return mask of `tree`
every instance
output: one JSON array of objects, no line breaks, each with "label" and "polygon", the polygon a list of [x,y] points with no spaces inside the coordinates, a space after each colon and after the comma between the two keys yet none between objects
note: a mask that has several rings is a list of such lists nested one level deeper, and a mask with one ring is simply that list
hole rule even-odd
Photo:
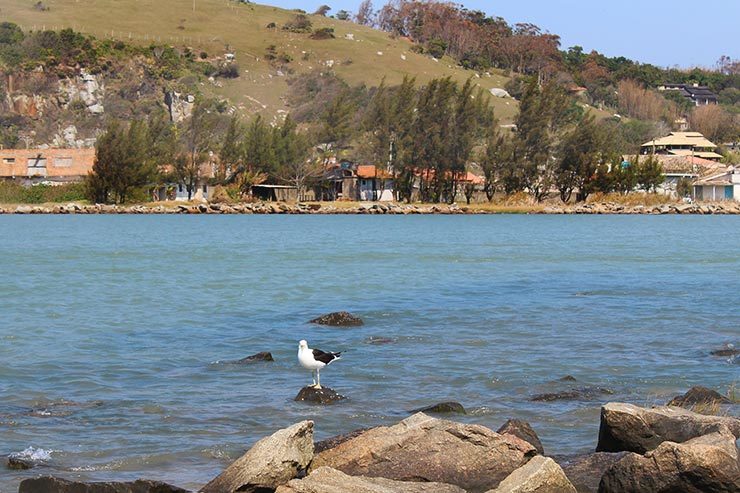
[{"label": "tree", "polygon": [[360,4],[357,13],[355,17],[355,22],[361,25],[374,26],[375,24],[376,14],[373,8],[372,0],[363,0]]},{"label": "tree", "polygon": [[211,112],[206,103],[199,101],[195,105],[191,118],[187,122],[184,129],[181,142],[181,152],[174,164],[174,177],[180,183],[184,184],[190,201],[198,185],[207,171],[205,167],[211,161],[211,154],[216,150],[216,134],[217,116]]},{"label": "tree", "polygon": [[719,144],[726,142],[737,141],[740,137],[740,127],[733,116],[719,105],[708,105],[698,107],[692,112],[689,118],[689,122],[692,130],[702,133],[709,140]]},{"label": "tree", "polygon": [[349,138],[353,132],[353,119],[355,115],[357,107],[349,89],[344,89],[327,105],[320,118],[321,128],[319,138],[322,143],[329,143],[341,148],[346,145]]},{"label": "tree", "polygon": [[157,174],[156,164],[149,151],[151,142],[147,138],[148,134],[147,123],[140,121],[135,121],[126,126],[117,121],[112,121],[109,125],[105,133],[97,140],[95,161],[92,170],[86,181],[86,187],[89,198],[97,203],[106,203],[111,202],[124,203],[134,189],[139,188],[151,183]]},{"label": "tree", "polygon": [[599,171],[608,160],[608,153],[605,148],[606,137],[592,116],[584,116],[577,124],[563,139],[559,153],[560,159],[556,173],[556,182],[562,202],[568,202],[574,190],[578,191],[576,197],[577,201],[585,201],[590,193],[595,191],[598,178]]},{"label": "tree", "polygon": [[651,191],[655,192],[658,186],[663,183],[664,179],[662,167],[659,160],[653,155],[648,155],[642,162],[636,163],[635,170],[635,182],[640,188],[647,192]]},{"label": "tree", "polygon": [[501,134],[497,122],[493,122],[486,145],[485,152],[480,161],[481,166],[484,174],[484,191],[489,202],[493,200],[497,188],[501,177],[503,168],[508,159],[509,146],[505,136]]},{"label": "tree", "polygon": [[343,10],[338,11],[335,17],[339,20],[345,21],[349,21],[351,17],[351,13],[346,10],[341,9]]},{"label": "tree", "polygon": [[241,138],[243,134],[243,129],[240,121],[236,114],[231,119],[219,153],[219,160],[215,178],[217,182],[224,183],[237,170],[242,166],[244,154],[243,149],[243,144]]},{"label": "tree", "polygon": [[314,13],[313,15],[326,16],[326,15],[331,9],[331,7],[327,5],[321,5]]}]

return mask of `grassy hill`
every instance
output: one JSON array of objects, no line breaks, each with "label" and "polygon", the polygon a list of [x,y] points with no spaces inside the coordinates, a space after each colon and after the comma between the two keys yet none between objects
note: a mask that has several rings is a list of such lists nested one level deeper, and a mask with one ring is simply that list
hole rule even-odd
[{"label": "grassy hill", "polygon": [[[219,85],[207,88],[211,92],[226,97],[246,114],[261,112],[272,114],[284,109],[289,77],[316,70],[332,70],[351,85],[378,85],[384,76],[388,84],[396,84],[406,75],[413,75],[422,83],[436,77],[449,76],[461,82],[471,77],[482,88],[502,87],[508,79],[499,72],[478,73],[458,67],[448,58],[437,60],[411,51],[412,43],[405,39],[394,39],[383,32],[349,22],[313,15],[309,16],[314,28],[330,27],[334,29],[335,39],[313,40],[306,34],[289,33],[280,28],[295,16],[297,12],[264,5],[236,3],[226,0],[146,0],[43,0],[48,10],[37,9],[32,0],[3,0],[0,12],[2,19],[17,23],[26,31],[69,27],[84,33],[142,44],[158,43],[190,47],[197,53],[204,50],[210,57],[221,56],[228,52],[235,53],[240,72],[240,78],[219,81]],[[504,122],[509,122],[516,112],[516,102],[510,99],[492,98],[497,117]],[[287,65],[292,74],[279,70],[264,57],[269,45],[276,45],[276,52],[288,54],[292,60]],[[276,29],[267,29],[269,23],[275,23]]]}]

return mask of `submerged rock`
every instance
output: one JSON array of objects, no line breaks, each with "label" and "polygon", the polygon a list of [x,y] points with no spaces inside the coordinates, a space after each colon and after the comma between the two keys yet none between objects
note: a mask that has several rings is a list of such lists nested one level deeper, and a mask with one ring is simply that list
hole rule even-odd
[{"label": "submerged rock", "polygon": [[278,488],[275,493],[391,493],[395,492],[402,493],[466,493],[463,489],[453,485],[431,482],[421,482],[397,481],[379,477],[360,477],[350,476],[339,471],[328,467],[320,467],[303,479],[295,479]]},{"label": "submerged rock", "polygon": [[347,398],[330,388],[322,386],[320,389],[312,386],[306,386],[301,389],[294,400],[296,401],[309,402],[317,404],[332,404]]},{"label": "submerged rock", "polygon": [[567,375],[565,376],[560,378],[559,381],[564,382],[573,382],[577,381],[577,379],[571,375]]},{"label": "submerged rock", "polygon": [[548,402],[560,400],[583,400],[592,399],[598,396],[605,395],[613,395],[614,391],[605,387],[593,386],[587,386],[563,391],[548,393],[544,393],[535,395],[529,400],[534,401]]},{"label": "submerged rock", "polygon": [[676,407],[659,407],[648,409],[625,403],[608,403],[602,407],[598,442],[596,451],[614,452],[625,451],[643,453],[654,449],[665,441],[681,443],[716,431],[719,425],[727,426],[736,437],[740,437],[740,418],[728,416],[707,416]]},{"label": "submerged rock", "polygon": [[707,404],[727,404],[732,403],[728,398],[709,388],[699,386],[695,386],[685,393],[685,394],[677,396],[670,400],[667,404],[669,406],[685,407],[687,406]]},{"label": "submerged rock", "polygon": [[47,476],[23,480],[20,484],[18,493],[188,493],[187,490],[158,481],[138,480],[131,482],[80,482]]},{"label": "submerged rock", "polygon": [[278,431],[272,435],[259,441],[241,457],[229,466],[218,476],[203,487],[199,492],[204,493],[262,492],[272,491],[281,485],[296,477],[300,472],[306,468],[313,458],[313,421],[303,421],[292,426]]},{"label": "submerged rock", "polygon": [[735,348],[734,344],[726,344],[725,347],[711,351],[710,354],[714,356],[723,357],[731,357],[740,356],[740,349]]},{"label": "submerged rock", "polygon": [[354,476],[376,476],[403,481],[439,482],[456,485],[472,493],[480,493],[495,487],[509,474],[529,461],[536,453],[535,447],[511,435],[501,435],[483,426],[463,424],[431,417],[422,413],[418,413],[392,426],[374,428],[317,455],[311,464],[310,471],[327,466]]},{"label": "submerged rock", "polygon": [[396,342],[396,340],[392,338],[384,337],[378,337],[372,336],[367,338],[365,341],[367,344],[380,345],[391,344]]},{"label": "submerged rock", "polygon": [[421,408],[409,411],[411,413],[417,413],[421,412],[426,413],[437,413],[439,414],[450,413],[467,414],[465,409],[460,403],[453,401],[443,402]]},{"label": "submerged rock", "polygon": [[662,443],[655,449],[642,455],[630,453],[606,471],[601,481],[599,489],[599,493],[671,493],[675,492],[696,493],[735,493],[740,491],[740,466],[735,436],[725,425],[720,425],[717,431],[682,443],[667,441]]},{"label": "submerged rock", "polygon": [[10,455],[7,459],[7,466],[9,469],[20,470],[27,470],[32,468],[36,465],[32,460],[25,458]]},{"label": "submerged rock", "polygon": [[322,325],[339,327],[358,326],[365,325],[362,319],[346,311],[341,311],[339,312],[335,312],[323,315],[309,321],[311,323]]},{"label": "submerged rock", "polygon": [[273,362],[274,358],[270,352],[260,352],[253,355],[248,356],[242,359],[235,361],[235,363],[240,364],[248,364],[258,362]]},{"label": "submerged rock", "polygon": [[597,452],[588,454],[565,458],[558,458],[557,461],[570,481],[576,489],[577,493],[597,493],[601,479],[606,471],[613,465],[624,457],[628,453],[624,452],[613,453],[605,452]]},{"label": "submerged rock", "polygon": [[544,449],[538,436],[528,422],[516,419],[510,419],[496,431],[500,434],[507,434],[515,436],[525,441],[533,446],[540,455],[544,455]]},{"label": "submerged rock", "polygon": [[497,488],[489,491],[488,493],[577,493],[575,488],[570,482],[560,467],[554,460],[540,455],[533,458],[524,465],[513,472],[501,482]]}]

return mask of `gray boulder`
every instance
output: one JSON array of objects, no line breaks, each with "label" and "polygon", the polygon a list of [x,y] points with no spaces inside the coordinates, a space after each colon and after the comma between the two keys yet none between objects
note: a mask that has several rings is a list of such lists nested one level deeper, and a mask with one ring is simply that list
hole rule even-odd
[{"label": "gray boulder", "polygon": [[570,482],[559,465],[553,459],[539,455],[533,458],[523,466],[517,469],[500,483],[497,488],[489,491],[489,493],[577,493],[575,488]]},{"label": "gray boulder", "polygon": [[338,312],[335,312],[323,315],[309,321],[311,323],[322,325],[341,327],[354,326],[362,326],[364,323],[362,319],[346,311],[342,311]]},{"label": "gray boulder", "polygon": [[544,449],[538,436],[528,422],[516,419],[510,419],[496,431],[500,434],[507,434],[515,436],[531,444],[537,451],[540,455],[544,455]]},{"label": "gray boulder", "polygon": [[632,453],[628,454],[605,473],[599,487],[599,493],[737,493],[740,489],[740,468],[735,436],[726,426],[720,426],[718,431],[680,443],[667,441],[662,443],[655,449],[643,455]]},{"label": "gray boulder", "polygon": [[187,490],[170,485],[159,481],[141,480],[130,482],[79,482],[46,476],[37,478],[26,479],[21,482],[18,491],[20,493],[187,493]]},{"label": "gray boulder", "polygon": [[300,480],[296,479],[277,489],[275,493],[397,493],[465,493],[465,490],[453,485],[433,482],[415,482],[397,481],[378,477],[350,476],[329,467],[320,467],[305,478]]},{"label": "gray boulder", "polygon": [[339,394],[334,390],[328,387],[317,388],[312,386],[307,386],[302,388],[294,399],[296,401],[324,405],[329,404],[333,404],[339,401],[346,399],[346,397]]},{"label": "gray boulder", "polygon": [[509,474],[529,461],[537,452],[531,444],[511,435],[501,435],[483,426],[463,424],[431,417],[419,412],[391,427],[377,427],[317,455],[311,465],[311,471],[323,466],[331,467],[354,476],[372,476],[404,481],[439,482],[453,484],[473,493],[486,491],[497,486]]},{"label": "gray boulder", "polygon": [[597,452],[588,454],[565,458],[556,459],[566,475],[575,488],[578,493],[596,493],[603,475],[609,468],[624,457],[628,453],[624,452],[613,453],[603,452]]},{"label": "gray boulder", "polygon": [[296,477],[298,473],[306,468],[313,458],[313,421],[303,421],[285,429],[280,430],[272,435],[257,442],[251,449],[229,466],[226,470],[203,487],[200,491],[204,493],[261,492],[268,490],[272,490]]},{"label": "gray boulder", "polygon": [[274,358],[270,352],[260,352],[235,361],[236,364],[249,364],[259,362],[273,362]]},{"label": "gray boulder", "polygon": [[450,413],[466,414],[466,410],[460,403],[452,401],[447,402],[443,402],[410,411],[412,413],[416,413],[420,412],[429,413],[445,414]]},{"label": "gray boulder", "polygon": [[740,436],[740,419],[729,416],[707,416],[676,407],[656,407],[650,409],[624,403],[609,403],[601,407],[601,418],[598,443],[596,451],[612,452],[627,451],[641,453],[654,449],[664,441],[671,441],[679,443],[716,431],[718,425],[725,425],[736,437]]},{"label": "gray boulder", "polygon": [[726,397],[711,389],[700,386],[694,386],[684,394],[673,398],[666,404],[669,406],[673,406],[684,407],[698,405],[727,404],[732,402]]}]

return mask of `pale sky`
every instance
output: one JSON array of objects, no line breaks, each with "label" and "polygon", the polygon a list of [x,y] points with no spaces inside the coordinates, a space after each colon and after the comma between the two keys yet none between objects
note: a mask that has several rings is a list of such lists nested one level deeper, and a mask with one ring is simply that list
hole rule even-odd
[{"label": "pale sky", "polygon": [[[472,10],[482,10],[488,14],[504,17],[509,23],[530,22],[562,37],[562,48],[580,44],[588,52],[594,49],[609,56],[623,56],[642,62],[665,67],[677,65],[683,67],[699,66],[713,67],[720,56],[725,55],[740,60],[740,0],[617,0],[467,0],[459,3]],[[258,0],[258,3],[268,3],[288,8],[301,8],[310,12],[324,3],[332,7],[331,15],[342,9],[355,12],[361,0],[344,0],[309,3],[304,0]],[[376,9],[383,5],[385,1],[373,0]]]}]

